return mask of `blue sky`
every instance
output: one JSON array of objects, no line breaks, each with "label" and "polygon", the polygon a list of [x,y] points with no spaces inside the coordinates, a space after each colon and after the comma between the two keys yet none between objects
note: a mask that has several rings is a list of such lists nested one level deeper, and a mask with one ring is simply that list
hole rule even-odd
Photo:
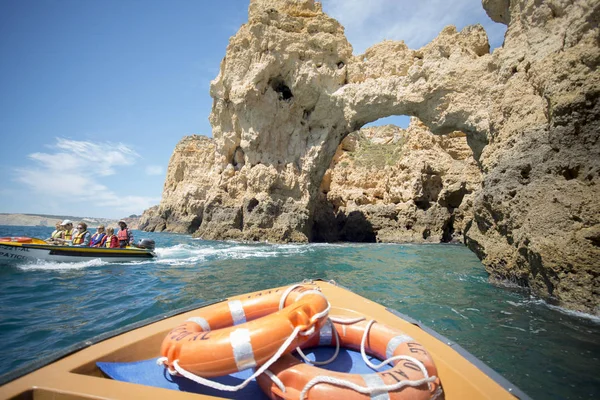
[{"label": "blue sky", "polygon": [[[0,213],[33,213],[115,218],[137,214],[160,201],[168,161],[176,144],[183,136],[193,134],[212,135],[208,118],[213,103],[209,93],[210,81],[216,77],[229,39],[247,19],[248,0],[201,1],[197,0],[39,0],[35,1],[0,0],[0,164],[4,172],[0,194]],[[444,26],[454,24],[459,29],[478,22],[486,28],[493,47],[501,46],[505,27],[491,21],[481,6],[481,0],[410,0],[323,0],[323,10],[342,23],[356,55],[383,39],[404,40],[412,48],[419,48],[435,37]],[[407,117],[395,117],[377,122],[405,125]]]}]

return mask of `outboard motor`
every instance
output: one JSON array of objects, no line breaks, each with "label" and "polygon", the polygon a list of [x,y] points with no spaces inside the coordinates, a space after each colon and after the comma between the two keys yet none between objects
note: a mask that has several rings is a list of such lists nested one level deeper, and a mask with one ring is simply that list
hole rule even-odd
[{"label": "outboard motor", "polygon": [[155,241],[150,239],[143,239],[142,238],[136,246],[136,247],[144,249],[153,250],[155,249]]}]

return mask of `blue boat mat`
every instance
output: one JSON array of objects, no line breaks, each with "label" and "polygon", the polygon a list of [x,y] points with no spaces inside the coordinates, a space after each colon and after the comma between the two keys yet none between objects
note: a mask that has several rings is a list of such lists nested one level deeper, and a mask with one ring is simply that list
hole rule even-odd
[{"label": "blue boat mat", "polygon": [[[206,387],[180,376],[172,376],[167,372],[165,367],[157,365],[156,358],[147,360],[125,363],[97,362],[97,366],[109,377],[115,380],[174,390],[234,399],[268,399],[255,381],[250,382],[245,388],[235,392],[226,392]],[[363,374],[375,372],[365,364],[359,352],[346,349],[341,349],[335,361],[320,368],[333,371]],[[254,370],[250,369],[225,376],[210,379],[221,383],[234,386],[239,384],[252,375]],[[305,353],[310,360],[327,360],[333,355],[335,348],[319,347],[306,350]],[[386,365],[379,371],[390,369]],[[378,364],[378,360],[370,358],[374,363]]]}]

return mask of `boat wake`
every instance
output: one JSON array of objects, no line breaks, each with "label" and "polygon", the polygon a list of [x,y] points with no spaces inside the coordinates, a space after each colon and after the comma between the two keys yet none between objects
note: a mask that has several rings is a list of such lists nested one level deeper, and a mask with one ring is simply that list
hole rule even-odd
[{"label": "boat wake", "polygon": [[281,244],[255,243],[241,244],[237,242],[218,242],[194,241],[190,243],[180,243],[164,247],[159,247],[155,249],[156,258],[136,261],[114,262],[108,262],[97,259],[75,262],[56,262],[40,260],[17,264],[17,268],[25,271],[40,270],[75,270],[114,264],[129,265],[159,264],[169,266],[182,266],[224,260],[282,258],[311,253],[320,248],[327,247],[340,247],[333,244]]},{"label": "boat wake", "polygon": [[561,313],[572,317],[585,319],[591,321],[596,324],[600,324],[600,316],[585,313],[577,311],[570,310],[565,308],[554,305],[549,304],[542,299],[538,299],[533,297],[529,300],[525,300],[517,302],[508,300],[505,302],[515,307],[543,306],[547,308]]},{"label": "boat wake", "polygon": [[101,266],[109,264],[109,263],[101,261],[100,259],[92,259],[92,260],[77,262],[54,262],[39,260],[34,262],[30,262],[18,265],[17,268],[27,271],[40,270],[54,270],[59,271],[63,270],[67,271],[85,269],[85,268]]},{"label": "boat wake", "polygon": [[289,244],[245,244],[222,242],[217,244],[179,244],[169,247],[155,249],[158,258],[149,262],[164,264],[179,265],[195,264],[210,261],[236,259],[257,259],[264,258],[283,257],[307,253],[314,251],[315,245]]}]

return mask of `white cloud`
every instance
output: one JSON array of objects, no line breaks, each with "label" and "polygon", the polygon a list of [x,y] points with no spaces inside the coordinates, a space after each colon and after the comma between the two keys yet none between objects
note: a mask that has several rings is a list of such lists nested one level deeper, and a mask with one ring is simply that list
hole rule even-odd
[{"label": "white cloud", "polygon": [[16,168],[18,181],[28,186],[36,193],[43,196],[54,197],[68,201],[72,198],[72,201],[88,201],[96,199],[100,201],[105,200],[105,194],[108,188],[96,182],[92,175],[88,175],[89,168],[81,172],[68,171],[58,170],[50,168]]},{"label": "white cloud", "polygon": [[45,202],[60,201],[64,209],[68,209],[69,205],[90,202],[90,208],[105,205],[120,212],[134,214],[159,202],[160,198],[119,195],[104,185],[98,182],[98,178],[115,174],[119,168],[133,165],[140,156],[132,149],[122,143],[95,143],[57,138],[54,146],[48,146],[56,152],[30,154],[29,158],[35,162],[36,166],[15,168],[17,181],[27,186]]},{"label": "white cloud", "polygon": [[323,0],[324,11],[337,20],[345,27],[346,35],[353,47],[355,55],[362,54],[369,47],[384,40],[403,40],[411,49],[417,49],[434,39],[445,26],[454,25],[460,30],[465,26],[479,23],[484,26],[493,47],[501,45],[506,26],[495,23],[488,17],[483,8],[480,0],[423,0],[419,1],[397,0],[374,0],[370,1],[358,0]]},{"label": "white cloud", "polygon": [[151,176],[154,175],[162,175],[163,173],[163,168],[162,166],[154,165],[149,165],[148,167],[147,165],[145,170],[146,174]]},{"label": "white cloud", "polygon": [[115,167],[133,165],[139,156],[135,151],[120,143],[116,144],[110,143],[95,143],[84,141],[77,141],[60,138],[56,138],[57,144],[53,146],[48,146],[52,149],[58,149],[62,151],[53,154],[43,153],[34,153],[29,155],[29,158],[41,164],[46,171],[61,173],[78,173],[83,168],[89,168],[93,169],[89,173],[105,176],[111,175],[115,173]]}]

